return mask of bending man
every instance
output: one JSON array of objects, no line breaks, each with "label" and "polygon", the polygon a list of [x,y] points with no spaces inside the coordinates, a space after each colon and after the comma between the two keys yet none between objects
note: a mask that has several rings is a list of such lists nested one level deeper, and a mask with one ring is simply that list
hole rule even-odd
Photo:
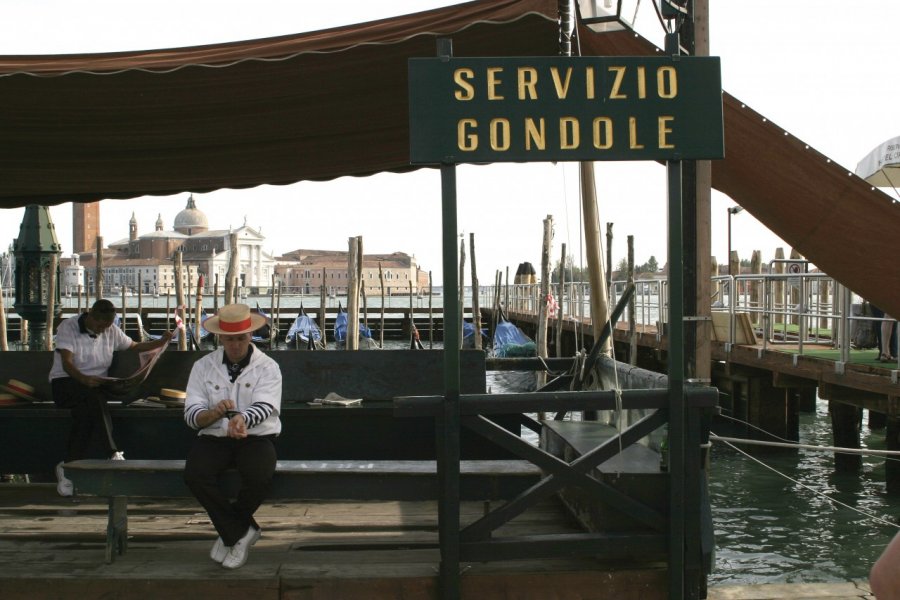
[{"label": "bending man", "polygon": [[[115,461],[125,459],[112,436],[112,424],[107,402],[111,397],[101,386],[101,377],[107,376],[115,351],[135,350],[140,352],[157,348],[169,342],[172,336],[168,331],[158,340],[136,343],[117,327],[112,327],[116,314],[115,306],[108,300],[102,299],[96,301],[88,312],[62,321],[57,330],[56,347],[49,376],[53,400],[57,406],[71,409],[73,421],[67,446],[65,462],[86,457],[95,430],[99,425],[104,431],[103,441],[108,456]],[[73,483],[65,477],[61,461],[56,468],[58,492],[65,497],[73,494]]]}]

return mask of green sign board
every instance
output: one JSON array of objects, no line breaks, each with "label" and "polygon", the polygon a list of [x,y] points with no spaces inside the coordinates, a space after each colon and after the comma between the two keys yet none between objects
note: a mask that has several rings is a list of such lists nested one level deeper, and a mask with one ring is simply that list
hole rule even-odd
[{"label": "green sign board", "polygon": [[409,59],[410,155],[413,164],[550,161],[716,159],[724,156],[720,63],[718,57],[541,57],[439,58]]}]

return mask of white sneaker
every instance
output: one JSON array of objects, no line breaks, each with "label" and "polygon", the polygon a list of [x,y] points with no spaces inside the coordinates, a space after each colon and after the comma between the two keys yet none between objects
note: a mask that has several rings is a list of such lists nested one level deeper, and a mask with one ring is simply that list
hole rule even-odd
[{"label": "white sneaker", "polygon": [[61,461],[55,466],[55,473],[58,481],[57,488],[59,495],[66,497],[72,496],[74,492],[74,486],[72,481],[65,477],[63,466],[63,462]]},{"label": "white sneaker", "polygon": [[250,525],[246,534],[237,542],[231,547],[226,556],[222,562],[222,566],[229,569],[236,569],[242,566],[246,563],[248,556],[250,547],[260,538],[261,531]]},{"label": "white sneaker", "polygon": [[120,461],[124,461],[125,459],[124,452],[120,451],[116,451],[109,460]]},{"label": "white sneaker", "polygon": [[224,560],[230,550],[230,547],[224,545],[224,543],[221,537],[218,537],[212,548],[210,552],[210,558],[216,562],[221,564]]}]

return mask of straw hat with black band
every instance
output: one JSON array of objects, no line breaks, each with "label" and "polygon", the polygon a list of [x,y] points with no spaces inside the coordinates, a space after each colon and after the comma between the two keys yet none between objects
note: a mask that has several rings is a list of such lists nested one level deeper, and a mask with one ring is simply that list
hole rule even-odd
[{"label": "straw hat with black band", "polygon": [[230,304],[221,308],[216,316],[210,318],[203,322],[203,328],[212,333],[222,335],[237,335],[252,332],[265,325],[267,321],[264,316],[251,312],[249,306],[242,304]]},{"label": "straw hat with black band", "polygon": [[34,402],[40,401],[34,394],[35,389],[30,385],[15,379],[9,379],[6,384],[0,384],[0,388],[23,400]]}]

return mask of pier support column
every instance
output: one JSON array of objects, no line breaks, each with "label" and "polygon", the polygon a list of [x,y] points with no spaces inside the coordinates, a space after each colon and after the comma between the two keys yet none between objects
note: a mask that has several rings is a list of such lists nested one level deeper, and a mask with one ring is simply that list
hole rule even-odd
[{"label": "pier support column", "polygon": [[815,413],[816,409],[817,395],[817,387],[801,387],[794,390],[796,392],[798,405],[798,411],[806,413]]},{"label": "pier support column", "polygon": [[870,430],[878,430],[883,429],[886,427],[888,419],[886,414],[869,409],[867,422]]},{"label": "pier support column", "polygon": [[[894,460],[885,460],[885,467],[886,489],[890,495],[900,495],[900,461]],[[886,419],[886,449],[894,451],[900,450],[900,417],[894,416]]]},{"label": "pier support column", "polygon": [[[833,442],[835,446],[840,447],[860,449],[860,433],[862,413],[862,409],[852,405],[829,400],[829,410],[832,422]],[[857,454],[849,454],[835,453],[835,471],[840,472],[860,472],[862,465],[862,456]]]},{"label": "pier support column", "polygon": [[[770,374],[748,378],[748,421],[754,425],[781,438],[794,441],[799,440],[799,415],[797,407],[797,396],[792,388],[779,388],[774,386]],[[761,439],[772,439],[758,432],[752,435]]]}]

